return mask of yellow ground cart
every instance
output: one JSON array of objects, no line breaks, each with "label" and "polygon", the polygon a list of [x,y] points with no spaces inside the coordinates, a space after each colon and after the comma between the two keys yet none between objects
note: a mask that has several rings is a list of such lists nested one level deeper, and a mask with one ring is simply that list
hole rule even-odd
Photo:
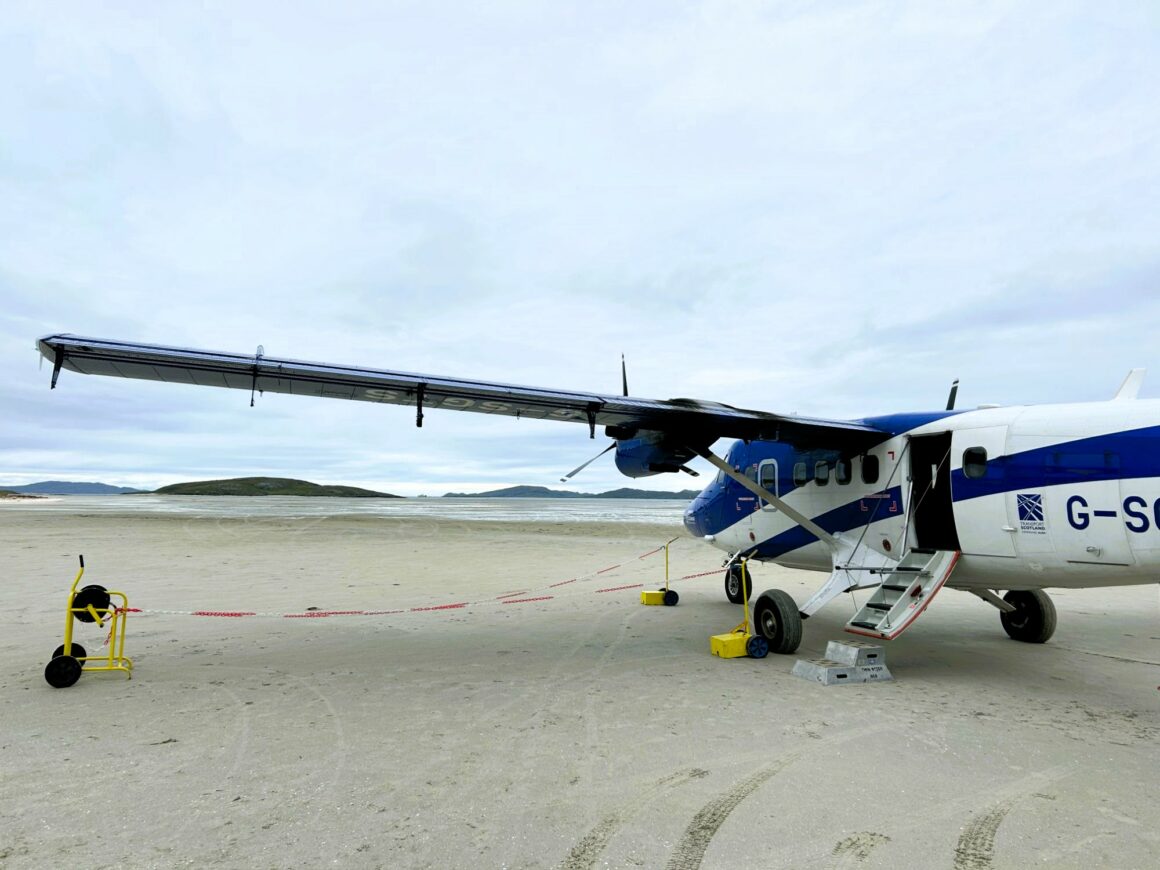
[{"label": "yellow ground cart", "polygon": [[[122,671],[131,679],[132,661],[124,655],[124,647],[128,607],[127,597],[124,593],[109,590],[99,585],[88,585],[78,589],[85,569],[83,555],[79,557],[80,566],[68,596],[63,644],[56,649],[45,669],[45,679],[54,688],[64,688],[74,685],[85,671]],[[73,641],[74,622],[94,624],[103,629],[108,622],[107,655],[89,656],[83,646]]]}]

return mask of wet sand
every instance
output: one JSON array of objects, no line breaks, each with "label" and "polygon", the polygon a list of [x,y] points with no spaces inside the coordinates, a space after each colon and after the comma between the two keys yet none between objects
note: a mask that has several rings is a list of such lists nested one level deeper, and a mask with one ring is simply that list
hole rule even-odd
[{"label": "wet sand", "polygon": [[[905,636],[886,646],[893,683],[824,688],[790,676],[795,657],[723,660],[708,655],[708,636],[729,630],[742,616],[723,596],[720,575],[677,581],[679,607],[641,607],[635,584],[663,579],[663,557],[636,558],[678,532],[650,525],[454,522],[425,519],[240,520],[38,513],[13,502],[0,507],[4,631],[0,638],[0,867],[491,867],[856,868],[1153,867],[1160,848],[1160,596],[1156,586],[1055,592],[1060,629],[1043,647],[1015,643],[1004,636],[995,611],[969,595],[947,590]],[[61,641],[64,602],[80,552],[87,558],[85,581],[123,590],[144,613],[129,618],[127,652],[136,662],[134,677],[90,673],[69,689],[53,690],[42,679],[47,657]],[[841,600],[808,621],[800,656],[819,656],[853,611]],[[673,576],[717,570],[718,553],[683,537],[672,548]],[[781,586],[802,602],[822,576],[758,565],[755,588]],[[280,614],[349,610],[402,612],[288,619]],[[82,625],[76,636],[93,654],[105,633]],[[247,611],[270,615],[238,618],[190,616],[189,611]]]}]

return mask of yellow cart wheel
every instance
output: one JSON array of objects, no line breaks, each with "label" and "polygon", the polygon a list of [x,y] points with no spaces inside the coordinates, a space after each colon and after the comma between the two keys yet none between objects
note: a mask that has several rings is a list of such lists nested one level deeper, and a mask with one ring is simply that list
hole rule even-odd
[{"label": "yellow cart wheel", "polygon": [[[83,646],[78,643],[74,642],[71,645],[71,657],[81,660],[87,657],[87,652]],[[54,659],[65,654],[65,648],[63,644],[56,648],[52,655]],[[81,663],[83,667],[83,661]]]},{"label": "yellow cart wheel", "polygon": [[45,678],[48,683],[55,688],[66,688],[75,684],[79,679],[82,673],[81,663],[74,657],[61,655],[53,658],[45,668]]}]

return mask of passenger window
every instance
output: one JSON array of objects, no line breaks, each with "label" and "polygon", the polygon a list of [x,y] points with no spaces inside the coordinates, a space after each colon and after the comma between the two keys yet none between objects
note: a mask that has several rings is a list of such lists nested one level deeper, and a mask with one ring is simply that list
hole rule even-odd
[{"label": "passenger window", "polygon": [[776,476],[777,468],[776,463],[772,462],[764,463],[760,468],[759,483],[761,487],[772,492],[776,495]]},{"label": "passenger window", "polygon": [[815,463],[814,476],[815,483],[819,486],[824,486],[828,483],[830,474],[830,467],[827,461],[820,461]]},{"label": "passenger window", "polygon": [[834,473],[836,482],[840,485],[846,485],[850,483],[852,479],[851,467],[848,460],[840,460],[835,464]]},{"label": "passenger window", "polygon": [[987,454],[985,449],[981,447],[974,447],[964,450],[962,464],[964,475],[969,478],[974,479],[982,478],[986,474],[987,462]]},{"label": "passenger window", "polygon": [[808,468],[806,462],[797,462],[794,467],[793,474],[793,481],[796,487],[804,486],[809,481]]},{"label": "passenger window", "polygon": [[[761,487],[775,497],[779,497],[778,464],[776,460],[765,460],[760,465],[758,471],[758,482]],[[762,497],[761,502],[762,509],[768,511],[776,511],[775,507],[766,499]]]},{"label": "passenger window", "polygon": [[879,458],[874,455],[867,455],[862,458],[861,469],[862,483],[872,485],[877,483],[879,478]]}]

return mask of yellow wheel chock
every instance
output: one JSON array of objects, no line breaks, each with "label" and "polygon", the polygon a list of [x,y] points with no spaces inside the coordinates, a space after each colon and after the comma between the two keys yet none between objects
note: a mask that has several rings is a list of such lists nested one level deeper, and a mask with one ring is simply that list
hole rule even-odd
[{"label": "yellow wheel chock", "polygon": [[755,658],[763,658],[768,654],[769,646],[766,637],[751,632],[748,603],[749,578],[747,564],[748,559],[741,559],[742,601],[744,620],[729,633],[711,636],[710,641],[711,653],[722,658],[750,657]]},{"label": "yellow wheel chock", "polygon": [[[63,644],[56,649],[45,669],[45,680],[54,688],[66,688],[76,683],[84,671],[123,671],[131,679],[132,661],[124,655],[124,647],[128,607],[127,597],[124,593],[108,590],[99,585],[88,585],[77,590],[85,570],[83,554],[79,558],[80,566],[69,593],[66,609],[66,620]],[[107,640],[108,654],[101,656],[89,656],[82,645],[73,641],[74,620],[84,623],[95,623],[101,629],[108,620],[109,632]],[[114,599],[119,600],[119,606],[114,606]]]},{"label": "yellow wheel chock", "polygon": [[664,544],[665,558],[665,587],[657,591],[647,590],[641,590],[641,605],[654,605],[675,606],[679,600],[678,592],[669,588],[669,546],[679,538],[673,538]]}]

